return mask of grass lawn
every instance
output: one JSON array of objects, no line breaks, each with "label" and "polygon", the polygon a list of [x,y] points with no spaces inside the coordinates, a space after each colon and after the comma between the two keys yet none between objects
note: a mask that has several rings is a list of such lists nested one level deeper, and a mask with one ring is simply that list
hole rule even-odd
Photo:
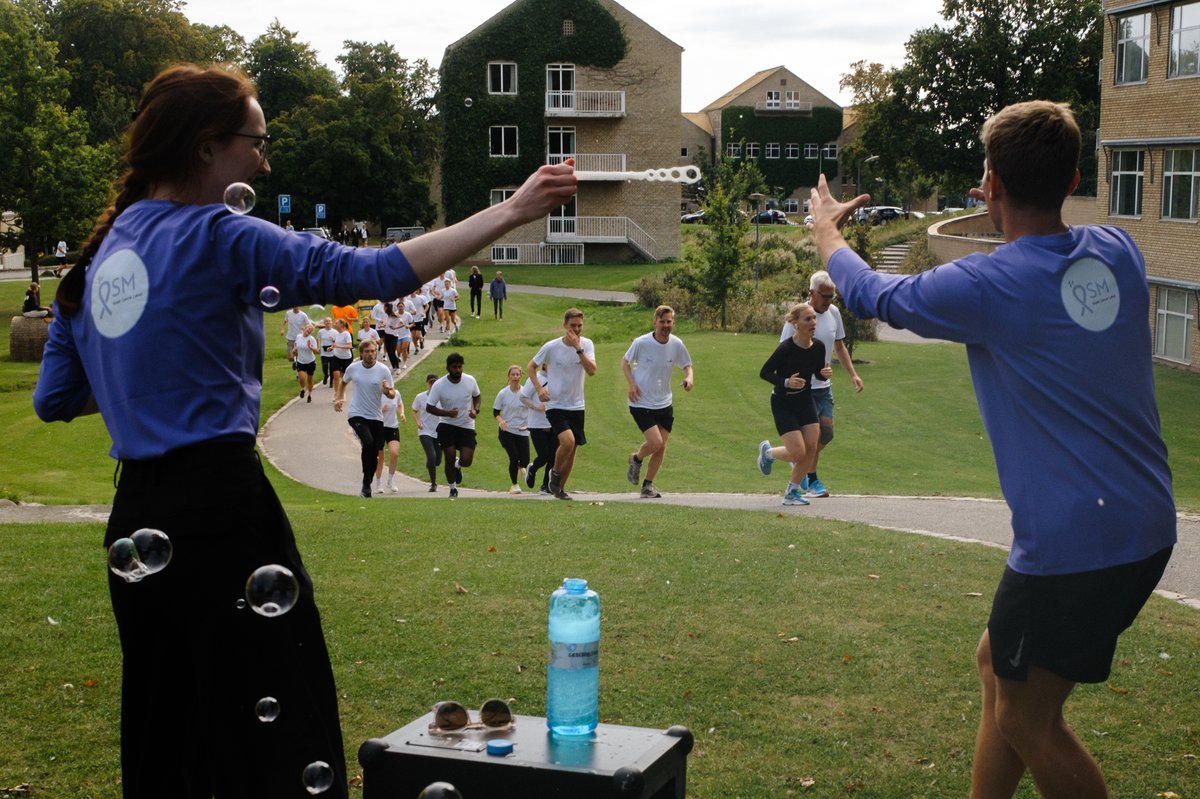
[{"label": "grass lawn", "polygon": [[[567,574],[587,577],[605,601],[601,710],[603,721],[659,728],[686,723],[698,740],[689,760],[689,796],[698,799],[789,796],[937,797],[966,795],[978,703],[972,657],[1005,556],[996,550],[781,514],[732,512],[614,503],[542,503],[531,518],[527,506],[498,499],[456,503],[449,523],[444,499],[377,504],[319,492],[272,474],[316,584],[339,688],[349,763],[362,740],[388,733],[448,697],[476,707],[488,696],[512,697],[518,713],[544,712],[546,596]],[[119,651],[107,601],[98,525],[5,525],[6,546],[0,549],[0,789],[29,782],[37,795],[75,799],[118,796]],[[994,470],[960,347],[868,343],[856,351],[865,392],[838,391],[838,437],[820,467],[825,481],[845,493],[998,495]],[[1200,703],[1200,614],[1155,597],[1120,645],[1110,683],[1078,689],[1068,709],[1079,734],[1100,760],[1116,798],[1200,793],[1200,735],[1193,712]],[[697,389],[676,393],[678,428],[659,482],[665,491],[776,491],[751,467],[754,444],[772,433],[766,391],[756,371],[773,346],[772,338],[694,331],[678,327],[697,363]],[[0,329],[0,434],[19,457],[0,460],[0,494],[29,502],[108,502],[112,494],[107,435],[97,417],[54,426],[38,423],[28,404],[37,365],[10,363],[5,324]],[[597,342],[600,373],[588,382],[590,443],[581,451],[576,479],[584,490],[624,490],[624,460],[639,438],[626,410],[619,360],[632,336],[650,329],[647,310],[581,303],[587,314],[586,334]],[[566,300],[521,295],[502,324],[473,319],[457,343],[490,406],[509,363],[524,364],[543,341],[557,334]],[[1158,368],[1159,400],[1181,508],[1200,509],[1200,435],[1194,424],[1200,376]],[[293,395],[273,315],[263,398],[263,418]],[[503,458],[485,411],[477,464],[468,475],[471,486],[506,488]],[[0,322],[14,315],[24,287],[0,282]],[[401,447],[405,466],[418,473],[411,426]],[[565,284],[596,287],[585,270],[563,269]],[[406,379],[400,386],[407,405],[419,388]],[[1036,796],[1027,780],[1017,796]]]}]

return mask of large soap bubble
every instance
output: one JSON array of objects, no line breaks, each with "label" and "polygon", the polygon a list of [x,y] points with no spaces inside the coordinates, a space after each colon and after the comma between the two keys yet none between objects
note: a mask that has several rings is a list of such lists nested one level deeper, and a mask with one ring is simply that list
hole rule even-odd
[{"label": "large soap bubble", "polygon": [[130,583],[138,582],[148,576],[164,569],[170,561],[173,553],[173,547],[168,536],[160,530],[149,528],[141,528],[128,537],[119,539],[110,546],[108,553],[109,569]]},{"label": "large soap bubble", "polygon": [[274,617],[282,615],[291,610],[299,597],[299,584],[293,573],[285,567],[275,564],[271,564],[256,569],[247,580],[245,590],[246,600],[254,611],[266,617]]},{"label": "large soap bubble", "polygon": [[315,761],[306,766],[302,775],[302,781],[309,794],[316,795],[326,791],[333,785],[334,773],[329,764],[323,761]]},{"label": "large soap bubble", "polygon": [[281,292],[275,286],[267,285],[261,289],[259,297],[261,304],[266,308],[274,308],[279,305],[281,297]]},{"label": "large soap bubble", "polygon": [[224,192],[224,204],[231,212],[239,214],[247,214],[254,208],[256,201],[256,195],[254,190],[248,183],[236,182],[229,185]]}]

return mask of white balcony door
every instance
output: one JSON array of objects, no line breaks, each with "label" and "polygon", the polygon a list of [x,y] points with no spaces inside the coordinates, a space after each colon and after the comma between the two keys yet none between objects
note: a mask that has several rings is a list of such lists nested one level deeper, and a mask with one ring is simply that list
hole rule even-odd
[{"label": "white balcony door", "polygon": [[547,132],[547,159],[546,163],[552,165],[560,163],[569,158],[574,158],[576,154],[576,129],[572,127],[548,127]]},{"label": "white balcony door", "polygon": [[568,203],[551,211],[548,222],[550,235],[575,235],[577,229],[576,224],[577,218],[576,198],[572,197]]},{"label": "white balcony door", "polygon": [[547,69],[547,82],[548,104],[549,108],[571,109],[575,107],[574,99],[575,85],[575,66],[571,64],[548,64]]}]

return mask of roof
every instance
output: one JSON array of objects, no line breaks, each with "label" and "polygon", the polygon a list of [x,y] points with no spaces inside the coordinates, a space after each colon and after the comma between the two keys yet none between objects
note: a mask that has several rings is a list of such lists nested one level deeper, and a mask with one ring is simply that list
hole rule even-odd
[{"label": "roof", "polygon": [[721,109],[737,97],[741,95],[770,75],[784,68],[782,65],[758,72],[740,84],[705,107],[702,111],[708,111]]},{"label": "roof", "polygon": [[708,114],[704,112],[683,112],[682,117],[712,137],[713,131],[710,122],[710,118]]}]

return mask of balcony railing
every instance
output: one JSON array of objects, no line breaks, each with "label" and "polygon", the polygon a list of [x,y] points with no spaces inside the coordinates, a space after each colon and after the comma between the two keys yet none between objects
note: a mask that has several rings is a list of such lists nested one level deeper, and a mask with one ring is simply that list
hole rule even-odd
[{"label": "balcony railing", "polygon": [[626,168],[626,154],[576,153],[578,154],[560,154],[548,156],[547,163],[552,165],[560,163],[568,159],[575,159],[575,170],[594,172],[623,172]]},{"label": "balcony railing", "polygon": [[557,243],[585,242],[594,243],[621,243],[628,244],[650,260],[657,260],[657,247],[655,239],[628,217],[552,217],[548,218],[547,241]]},{"label": "balcony railing", "polygon": [[625,91],[548,91],[546,95],[546,116],[559,117],[625,117]]}]

